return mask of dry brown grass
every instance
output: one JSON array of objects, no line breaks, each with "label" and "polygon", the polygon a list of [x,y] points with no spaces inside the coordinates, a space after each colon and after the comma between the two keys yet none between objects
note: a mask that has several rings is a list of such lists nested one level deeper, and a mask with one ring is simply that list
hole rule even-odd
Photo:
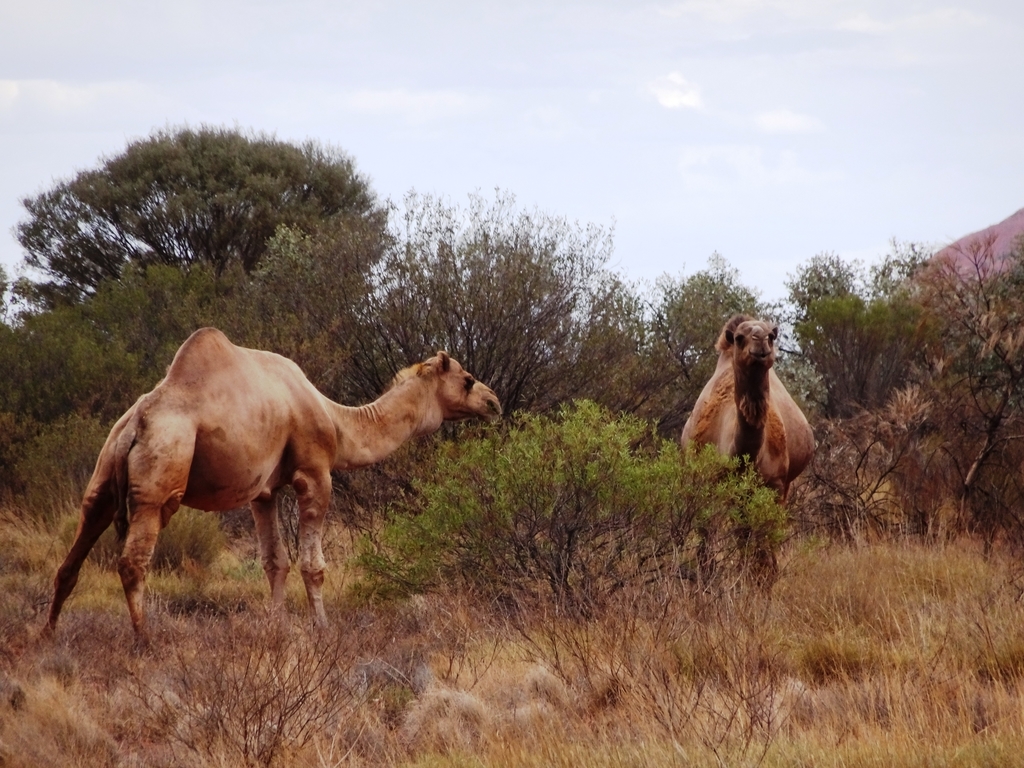
[{"label": "dry brown grass", "polygon": [[514,611],[464,594],[437,594],[388,605],[357,605],[345,596],[353,575],[341,561],[348,549],[345,532],[332,530],[331,627],[318,633],[307,626],[300,579],[294,574],[287,619],[273,622],[265,613],[266,587],[247,540],[238,539],[208,569],[188,564],[150,579],[152,646],[136,652],[117,576],[90,561],[52,641],[37,640],[53,573],[63,553],[58,531],[6,514],[0,525],[0,765],[194,766],[259,765],[332,766],[648,766],[960,766],[1016,764],[1024,752],[1024,619],[1020,568],[1012,556],[988,556],[968,540],[939,548],[887,542],[855,549],[794,544],[783,557],[780,577],[771,594],[741,582],[703,593],[688,583],[659,582],[620,597],[612,609],[589,621]]}]

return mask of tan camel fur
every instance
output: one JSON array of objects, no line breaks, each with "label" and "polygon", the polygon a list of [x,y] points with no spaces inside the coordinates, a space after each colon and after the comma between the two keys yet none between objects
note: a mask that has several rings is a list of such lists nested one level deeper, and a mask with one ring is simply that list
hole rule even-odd
[{"label": "tan camel fur", "polygon": [[809,465],[814,449],[814,437],[806,418],[780,381],[772,367],[776,358],[775,341],[779,332],[776,326],[738,314],[724,325],[717,344],[719,356],[715,372],[701,393],[684,427],[681,438],[682,446],[712,444],[724,455],[747,457],[752,460],[765,483],[777,491],[780,501],[785,502],[791,482]]},{"label": "tan camel fur", "polygon": [[294,488],[299,508],[299,563],[313,619],[322,626],[326,621],[321,592],[325,565],[320,538],[331,493],[331,469],[350,470],[380,462],[410,438],[435,432],[444,421],[478,417],[493,421],[502,414],[497,395],[443,352],[400,373],[384,395],[361,408],[335,404],[316,390],[295,363],[277,354],[234,346],[219,330],[208,328],[196,331],[178,350],[162,382],[142,397],[116,422],[102,449],[84,497],[75,541],[56,576],[46,631],[52,633],[65,600],[75,586],[82,563],[102,532],[114,521],[124,544],[118,567],[136,635],[144,640],[144,581],[158,534],[181,504],[210,511],[226,511],[249,503],[253,515],[264,569],[270,584],[273,610],[283,611],[289,560],[278,523],[276,505],[278,491],[288,483]]}]

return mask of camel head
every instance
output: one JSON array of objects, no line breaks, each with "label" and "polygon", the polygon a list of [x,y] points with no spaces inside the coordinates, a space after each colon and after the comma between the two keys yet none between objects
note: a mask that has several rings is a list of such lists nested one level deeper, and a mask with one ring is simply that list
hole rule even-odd
[{"label": "camel head", "polygon": [[778,335],[778,327],[761,320],[756,320],[743,315],[736,315],[723,328],[718,347],[722,352],[732,349],[734,364],[745,366],[760,366],[766,369],[771,368],[775,361],[776,353],[774,344]]},{"label": "camel head", "polygon": [[478,417],[490,422],[498,421],[503,412],[497,396],[488,386],[478,381],[455,360],[443,351],[439,351],[436,356],[426,362],[436,367],[440,381],[439,392],[445,420],[460,420],[474,417]]},{"label": "camel head", "polygon": [[487,386],[478,380],[445,352],[440,350],[435,356],[404,371],[399,373],[395,383],[411,376],[422,377],[437,377],[437,392],[442,418],[446,421],[455,421],[478,417],[490,422],[496,421],[502,414],[502,409],[496,394]]}]

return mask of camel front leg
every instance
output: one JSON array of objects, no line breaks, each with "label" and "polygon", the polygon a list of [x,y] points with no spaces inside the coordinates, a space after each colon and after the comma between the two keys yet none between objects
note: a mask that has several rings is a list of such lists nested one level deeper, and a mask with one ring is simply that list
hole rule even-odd
[{"label": "camel front leg", "polygon": [[318,626],[326,626],[327,620],[323,605],[322,588],[326,563],[322,551],[322,531],[331,492],[330,474],[326,471],[318,474],[307,473],[299,471],[293,479],[292,484],[296,492],[299,509],[299,563],[307,594],[311,617]]},{"label": "camel front leg", "polygon": [[290,570],[290,562],[280,529],[277,508],[277,494],[273,493],[268,499],[254,499],[250,504],[261,554],[261,561],[271,589],[271,608],[274,613],[280,615],[284,613],[286,579]]}]

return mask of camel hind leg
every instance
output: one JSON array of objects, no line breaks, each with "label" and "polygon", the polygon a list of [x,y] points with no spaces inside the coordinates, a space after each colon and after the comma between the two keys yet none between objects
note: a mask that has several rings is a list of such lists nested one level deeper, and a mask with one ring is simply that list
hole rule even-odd
[{"label": "camel hind leg", "polygon": [[177,492],[162,504],[142,503],[133,504],[130,508],[128,530],[121,556],[118,561],[117,569],[121,579],[132,624],[138,640],[146,641],[144,604],[145,578],[150,566],[158,535],[179,507],[184,492]]},{"label": "camel hind leg", "polygon": [[129,614],[138,640],[145,643],[144,581],[150,566],[158,535],[178,509],[186,492],[195,443],[195,435],[190,428],[174,424],[156,424],[151,422],[145,435],[141,434],[127,457],[128,488],[126,493],[127,527],[123,549],[117,566],[128,605]]},{"label": "camel hind leg", "polygon": [[271,589],[271,610],[276,614],[283,614],[285,599],[285,586],[290,567],[290,562],[279,525],[277,505],[277,494],[273,493],[268,499],[257,498],[250,502],[250,506],[254,521],[261,554],[261,561]]},{"label": "camel hind leg", "polygon": [[81,567],[89,553],[102,534],[112,523],[117,506],[116,498],[107,482],[92,485],[87,492],[81,508],[79,522],[74,541],[54,580],[54,592],[44,633],[52,634],[65,601],[77,584]]}]

